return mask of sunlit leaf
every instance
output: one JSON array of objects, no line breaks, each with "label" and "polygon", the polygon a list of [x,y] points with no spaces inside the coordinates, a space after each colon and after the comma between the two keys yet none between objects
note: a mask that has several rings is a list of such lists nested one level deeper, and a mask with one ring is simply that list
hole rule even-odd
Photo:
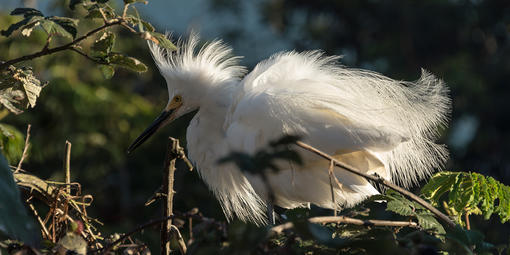
[{"label": "sunlit leaf", "polygon": [[441,201],[445,201],[447,212],[456,219],[459,224],[463,224],[462,219],[464,214],[481,214],[488,220],[493,213],[497,213],[503,223],[510,220],[510,187],[503,184],[495,180],[491,177],[486,177],[478,173],[456,172],[442,172],[433,176],[429,182],[423,187],[422,192],[432,203],[437,205]]},{"label": "sunlit leaf", "polygon": [[448,192],[454,183],[456,179],[460,173],[446,172],[439,172],[422,188],[421,193],[425,195],[429,199],[436,205],[437,205],[436,201],[447,192]]},{"label": "sunlit leaf", "polygon": [[148,35],[150,35],[147,39],[152,41],[162,47],[172,51],[177,50],[177,47],[164,35],[160,33],[156,32],[148,32]]}]

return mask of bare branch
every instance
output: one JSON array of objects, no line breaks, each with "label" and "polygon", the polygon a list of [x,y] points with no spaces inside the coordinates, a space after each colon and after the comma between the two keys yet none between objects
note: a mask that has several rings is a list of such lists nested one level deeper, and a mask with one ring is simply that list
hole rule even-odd
[{"label": "bare branch", "polygon": [[378,176],[371,175],[361,172],[357,170],[353,167],[337,160],[331,156],[326,153],[319,150],[307,144],[297,140],[296,144],[300,147],[304,149],[314,153],[324,158],[333,162],[337,166],[347,171],[352,173],[363,177],[367,179],[383,185],[396,191],[408,198],[418,203],[429,210],[450,227],[455,227],[456,225],[448,216],[444,214],[427,202],[416,195]]},{"label": "bare branch", "polygon": [[[327,216],[325,217],[313,217],[308,219],[309,223],[319,224],[336,223],[356,225],[369,226],[377,226],[400,227],[408,227],[417,228],[419,227],[416,222],[408,221],[399,221],[377,220],[364,220],[342,216]],[[294,224],[292,222],[288,222],[283,224],[276,226],[270,229],[270,235],[279,234],[286,230],[293,228]]]}]

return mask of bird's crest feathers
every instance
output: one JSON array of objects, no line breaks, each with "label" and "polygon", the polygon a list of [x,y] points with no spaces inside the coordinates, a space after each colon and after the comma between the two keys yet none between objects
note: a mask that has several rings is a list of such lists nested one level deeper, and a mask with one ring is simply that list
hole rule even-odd
[{"label": "bird's crest feathers", "polygon": [[[159,46],[153,42],[149,42],[149,47],[154,60],[161,73],[167,80],[188,81],[205,81],[212,86],[218,84],[232,80],[238,80],[245,72],[245,68],[238,65],[240,57],[232,56],[232,49],[224,44],[221,40],[217,40],[207,43],[200,47],[199,44],[199,37],[196,33],[192,33],[187,40],[179,39],[176,44],[178,49],[174,51],[170,51]],[[167,33],[168,38],[172,37]]]}]

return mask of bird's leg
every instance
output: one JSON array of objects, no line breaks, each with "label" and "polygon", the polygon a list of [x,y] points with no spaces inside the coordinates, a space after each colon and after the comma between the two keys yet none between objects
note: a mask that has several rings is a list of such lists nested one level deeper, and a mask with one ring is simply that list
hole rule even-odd
[{"label": "bird's leg", "polygon": [[275,225],[275,217],[274,208],[272,202],[268,202],[267,205],[267,214],[269,225]]}]

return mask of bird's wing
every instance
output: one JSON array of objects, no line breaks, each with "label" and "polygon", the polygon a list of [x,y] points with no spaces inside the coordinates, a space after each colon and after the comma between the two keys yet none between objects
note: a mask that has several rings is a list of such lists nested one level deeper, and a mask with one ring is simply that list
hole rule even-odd
[{"label": "bird's wing", "polygon": [[396,81],[372,72],[344,68],[335,64],[335,57],[325,57],[319,52],[291,53],[278,54],[260,64],[242,81],[242,87],[233,102],[225,123],[227,141],[233,150],[252,152],[267,145],[268,141],[275,139],[285,134],[301,135],[306,142],[330,154],[335,154],[339,151],[365,151],[379,159],[389,168],[394,179],[403,184],[410,184],[426,176],[446,160],[447,150],[433,142],[437,134],[436,126],[445,122],[449,106],[447,91],[443,83],[428,73],[423,72],[421,79],[414,83]]}]

